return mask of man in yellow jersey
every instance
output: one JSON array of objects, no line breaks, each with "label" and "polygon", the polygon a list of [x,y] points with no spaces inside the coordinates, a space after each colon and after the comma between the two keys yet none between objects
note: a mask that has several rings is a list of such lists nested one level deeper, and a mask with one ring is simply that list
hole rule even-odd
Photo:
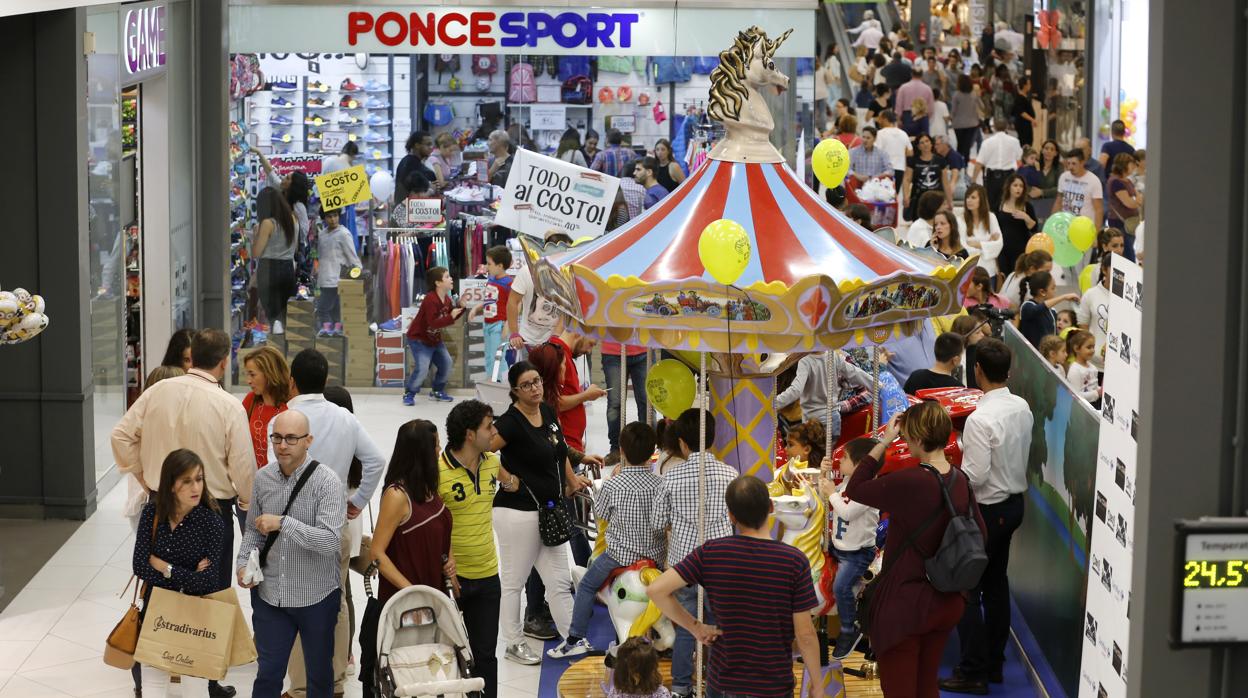
[{"label": "man in yellow jersey", "polygon": [[460,593],[458,602],[464,618],[475,665],[473,674],[486,680],[485,698],[495,698],[497,694],[497,663],[496,652],[501,592],[497,555],[492,525],[493,498],[499,487],[513,492],[519,485],[512,475],[507,482],[500,483],[500,460],[498,454],[486,451],[496,431],[491,408],[481,401],[468,400],[455,405],[448,416],[446,426],[447,446],[439,460],[439,494],[453,517],[451,548],[456,564]]}]

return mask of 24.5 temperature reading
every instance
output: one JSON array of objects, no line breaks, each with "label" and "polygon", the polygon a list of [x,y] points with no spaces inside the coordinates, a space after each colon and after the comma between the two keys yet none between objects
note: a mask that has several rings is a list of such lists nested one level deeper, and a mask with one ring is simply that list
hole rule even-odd
[{"label": "24.5 temperature reading", "polygon": [[1207,560],[1193,561],[1189,560],[1184,563],[1184,577],[1183,584],[1185,588],[1242,588],[1248,585],[1248,561],[1242,560]]}]

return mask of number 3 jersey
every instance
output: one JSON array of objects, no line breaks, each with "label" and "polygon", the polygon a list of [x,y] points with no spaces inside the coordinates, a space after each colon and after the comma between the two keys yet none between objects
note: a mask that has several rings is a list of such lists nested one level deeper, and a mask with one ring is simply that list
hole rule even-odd
[{"label": "number 3 jersey", "polygon": [[492,524],[493,500],[499,486],[498,477],[501,460],[496,452],[481,455],[476,475],[456,460],[449,450],[444,450],[439,459],[439,495],[452,515],[451,549],[456,562],[458,576],[468,579],[484,579],[498,574],[498,563]]}]

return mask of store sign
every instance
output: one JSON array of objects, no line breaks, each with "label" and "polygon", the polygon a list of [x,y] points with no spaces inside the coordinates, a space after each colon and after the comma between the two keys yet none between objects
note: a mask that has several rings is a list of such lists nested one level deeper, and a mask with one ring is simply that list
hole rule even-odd
[{"label": "store sign", "polygon": [[283,177],[297,170],[311,176],[321,174],[323,159],[321,155],[311,154],[281,154],[269,156],[270,163],[278,175]]},{"label": "store sign", "polygon": [[496,218],[496,224],[539,237],[552,230],[568,234],[574,240],[587,236],[596,237],[604,233],[619,185],[618,179],[564,161],[525,150],[518,150],[515,156]]},{"label": "store sign", "polygon": [[480,6],[455,7],[450,5],[405,6],[397,4],[361,7],[361,3],[328,4],[230,4],[230,51],[236,53],[405,53],[415,54],[474,53],[559,55],[714,56],[732,43],[741,29],[757,24],[775,38],[791,28],[794,33],[780,46],[776,57],[801,57],[810,55],[815,46],[814,23],[810,21],[809,10],[650,7],[493,9]]},{"label": "store sign", "polygon": [[408,198],[405,202],[407,214],[407,221],[409,225],[434,224],[439,223],[443,220],[441,199],[435,198],[428,199],[416,198]]},{"label": "store sign", "polygon": [[626,115],[617,115],[610,118],[611,124],[611,128],[618,130],[622,133],[628,134],[636,132],[636,117],[632,114]]},{"label": "store sign", "polygon": [[337,209],[371,199],[372,195],[367,174],[363,165],[359,165],[349,168],[328,173],[316,177],[315,182],[321,201],[322,209]]},{"label": "store sign", "polygon": [[165,29],[166,9],[165,4],[148,4],[144,5],[127,5],[121,14],[122,22],[121,30],[124,68],[130,78],[145,78],[163,71],[166,65],[166,33]]}]

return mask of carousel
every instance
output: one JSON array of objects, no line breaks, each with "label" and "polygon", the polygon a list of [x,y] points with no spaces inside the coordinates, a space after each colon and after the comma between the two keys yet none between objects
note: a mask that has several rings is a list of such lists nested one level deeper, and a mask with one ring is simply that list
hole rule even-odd
[{"label": "carousel", "polygon": [[[916,334],[927,319],[962,311],[961,289],[977,264],[975,256],[954,266],[941,258],[894,244],[889,236],[868,231],[825,203],[789,167],[769,139],[774,125],[764,94],[785,90],[790,79],[775,69],[773,55],[789,33],[771,40],[763,30],[753,27],[739,33],[711,76],[709,114],[724,125],[727,136],[712,151],[708,161],[659,204],[625,226],[591,241],[551,253],[524,242],[526,258],[538,292],[558,305],[573,329],[589,337],[665,351],[682,363],[695,391],[677,389],[681,371],[653,370],[646,384],[652,403],[672,419],[694,403],[715,416],[715,443],[698,445],[741,472],[771,482],[779,536],[802,550],[811,560],[822,613],[834,612],[824,541],[826,505],[815,488],[818,464],[776,461],[777,414],[774,406],[776,375],[809,354],[823,354],[827,386],[835,385],[833,350],[864,347],[874,353],[893,340]],[[670,629],[645,602],[644,586],[658,571],[639,568],[619,576],[602,591],[621,641],[627,636],[653,632],[661,644],[670,643]],[[848,170],[848,152],[831,138],[816,148],[812,165],[825,185],[838,186]],[[678,392],[697,392],[685,405],[669,398]],[[622,399],[621,420],[626,422],[627,400]],[[834,449],[828,432],[825,454]]]}]

